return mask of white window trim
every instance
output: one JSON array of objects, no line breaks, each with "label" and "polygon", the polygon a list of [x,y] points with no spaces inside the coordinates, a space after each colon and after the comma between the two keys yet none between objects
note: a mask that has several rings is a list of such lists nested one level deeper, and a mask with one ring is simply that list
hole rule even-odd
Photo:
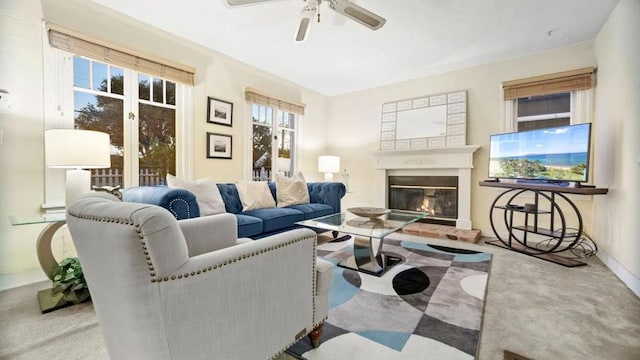
[{"label": "white window trim", "polygon": [[176,82],[176,105],[177,109],[176,116],[176,172],[176,176],[184,178],[188,180],[194,180],[194,163],[193,165],[194,154],[193,123],[194,115],[193,87],[184,85]]},{"label": "white window trim", "polygon": [[252,175],[253,151],[252,149],[253,143],[252,139],[253,135],[253,128],[252,109],[253,103],[249,101],[244,101],[244,114],[248,114],[246,117],[245,135],[244,138],[249,140],[244,142],[244,149],[243,170],[242,172],[243,176],[243,180],[248,181],[252,180]]},{"label": "white window trim", "polygon": [[[50,47],[46,41],[43,44],[43,106],[44,130],[59,128],[73,128],[73,93],[63,90],[73,86],[71,77],[66,74],[71,71],[72,56],[60,50]],[[52,169],[47,167],[43,160],[44,174],[44,201],[41,207],[48,211],[59,211],[65,207],[65,181],[66,171],[62,169]],[[46,29],[43,36],[46,40]],[[70,106],[71,111],[67,111]]]}]

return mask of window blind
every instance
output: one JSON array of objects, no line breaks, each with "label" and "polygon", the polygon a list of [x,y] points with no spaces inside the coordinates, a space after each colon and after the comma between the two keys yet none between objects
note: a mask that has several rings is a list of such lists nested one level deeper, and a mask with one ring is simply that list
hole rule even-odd
[{"label": "window blind", "polygon": [[595,86],[596,74],[596,68],[592,67],[587,67],[579,69],[557,73],[527,78],[503,82],[504,100],[510,100],[525,97],[543,95],[589,89]]},{"label": "window blind", "polygon": [[100,61],[134,70],[157,77],[189,85],[194,85],[194,77],[195,69],[187,66],[171,62],[167,60],[154,58],[150,56],[141,54],[134,51],[122,48],[97,39],[93,39],[88,36],[81,35],[67,29],[50,24],[48,24],[48,38],[51,46],[74,54],[91,58]]},{"label": "window blind", "polygon": [[266,94],[259,91],[255,89],[249,88],[245,88],[245,98],[246,100],[257,104],[284,111],[294,113],[300,115],[304,115],[305,104],[297,103],[290,101],[277,98]]}]

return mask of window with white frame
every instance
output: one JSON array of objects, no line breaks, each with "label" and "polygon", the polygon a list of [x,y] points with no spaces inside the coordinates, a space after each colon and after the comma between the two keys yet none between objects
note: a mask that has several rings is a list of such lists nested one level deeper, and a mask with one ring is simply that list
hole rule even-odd
[{"label": "window with white frame", "polygon": [[595,84],[595,68],[584,68],[564,72],[504,82],[503,87],[503,95],[504,101],[502,117],[503,132],[512,132],[591,122],[593,117],[593,88]]},{"label": "window with white frame", "polygon": [[252,104],[252,179],[255,181],[267,181],[272,179],[273,171],[282,172],[288,177],[294,170],[296,155],[296,132],[297,118],[296,114],[286,112],[257,104]]},{"label": "window with white frame", "polygon": [[107,185],[112,186],[158,185],[164,184],[167,173],[175,174],[176,154],[175,148],[176,140],[175,128],[176,120],[175,89],[177,84],[169,81],[79,56],[73,56],[73,85],[74,128],[79,129],[101,131],[109,134],[111,142],[111,169],[92,169],[92,185],[99,186]]},{"label": "window with white frame", "polygon": [[[107,61],[99,61],[86,55],[86,46],[79,49],[80,55],[71,49],[60,48],[60,38],[66,35],[57,33],[53,37],[48,31],[52,47],[44,51],[51,64],[46,64],[45,69],[45,86],[55,90],[51,96],[45,96],[45,105],[53,116],[46,116],[45,128],[71,128],[101,131],[109,134],[111,142],[111,169],[92,169],[92,185],[101,186],[105,185],[126,187],[164,184],[167,174],[176,174],[178,161],[187,162],[186,144],[180,149],[176,146],[183,142],[178,137],[178,126],[185,130],[189,127],[184,120],[191,103],[191,89],[189,85],[180,83],[141,71]],[[47,171],[45,207],[56,207],[60,205],[59,188],[63,185],[54,169]],[[75,43],[82,43],[81,39]]]},{"label": "window with white frame", "polygon": [[303,114],[304,105],[278,99],[258,92],[249,88],[245,93],[247,99],[251,105],[251,150],[250,169],[252,181],[267,181],[272,180],[275,172],[279,172],[289,176],[295,172],[298,154],[297,139],[299,124],[299,116]]}]

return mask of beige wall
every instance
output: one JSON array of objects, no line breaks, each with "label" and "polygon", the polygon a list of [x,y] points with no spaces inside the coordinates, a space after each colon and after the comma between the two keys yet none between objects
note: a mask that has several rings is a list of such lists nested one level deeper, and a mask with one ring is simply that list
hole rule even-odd
[{"label": "beige wall", "polygon": [[[323,179],[316,169],[316,157],[325,153],[328,121],[328,99],[322,95],[245,64],[122,16],[92,2],[72,0],[0,0],[0,41],[2,52],[0,59],[0,89],[7,89],[14,97],[14,105],[9,113],[0,114],[0,127],[4,135],[4,143],[0,145],[0,288],[4,288],[2,275],[34,269],[37,275],[39,267],[35,253],[35,241],[44,225],[10,226],[8,215],[37,215],[44,200],[43,143],[43,82],[42,59],[43,52],[42,19],[148,54],[196,67],[196,84],[194,91],[193,126],[193,172],[184,176],[198,178],[211,175],[216,181],[224,182],[242,179],[249,154],[244,143],[249,126],[250,112],[244,101],[244,88],[248,86],[259,89],[279,97],[309,104],[300,131],[301,154],[299,166],[309,180],[314,181]],[[233,128],[206,123],[207,95],[227,100],[234,103]],[[206,132],[218,132],[233,135],[233,160],[206,159]],[[67,240],[57,240],[54,244],[54,252],[58,258],[66,257],[71,246]]]},{"label": "beige wall", "polygon": [[[595,170],[597,178],[610,190],[608,196],[596,198],[593,220],[596,225],[594,232],[603,251],[619,264],[611,263],[607,257],[603,258],[614,271],[616,266],[623,267],[617,272],[622,273],[626,270],[635,276],[636,293],[640,293],[640,246],[638,227],[640,223],[640,147],[640,42],[637,37],[640,32],[640,0],[621,0],[602,28],[595,41],[595,51],[598,69],[598,85],[596,89],[596,116],[598,120],[595,125]],[[635,281],[630,277],[627,281]]]},{"label": "beige wall", "polygon": [[0,6],[0,88],[11,92],[13,99],[10,113],[0,113],[0,128],[3,132],[3,142],[0,146],[0,273],[24,270],[37,266],[35,251],[35,240],[40,230],[39,226],[12,227],[7,216],[19,214],[37,213],[43,200],[43,131],[42,56],[41,21],[42,13],[38,3],[30,4],[20,1],[1,0]]},{"label": "beige wall", "polygon": [[[482,146],[474,155],[474,168],[472,172],[472,200],[471,198],[473,228],[480,229],[485,236],[493,236],[488,217],[488,210],[498,190],[477,186],[478,182],[486,179],[488,172],[488,143],[490,135],[502,131],[500,118],[501,104],[500,97],[501,85],[503,81],[596,65],[591,42],[573,46],[452,72],[331,98],[330,103],[330,127],[332,135],[329,140],[329,147],[331,151],[341,156],[344,166],[350,174],[350,187],[354,192],[343,199],[343,207],[366,205],[371,203],[371,197],[377,189],[374,153],[379,147],[381,104],[391,101],[461,90],[466,90],[468,97],[467,144]],[[585,215],[589,216],[591,206],[591,197],[574,198]]]}]

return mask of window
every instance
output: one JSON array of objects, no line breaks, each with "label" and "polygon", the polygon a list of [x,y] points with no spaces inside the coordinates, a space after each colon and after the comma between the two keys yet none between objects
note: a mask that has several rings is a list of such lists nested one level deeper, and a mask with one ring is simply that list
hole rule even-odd
[{"label": "window", "polygon": [[557,94],[534,96],[516,99],[516,128],[517,132],[566,125],[571,125],[571,92]]},{"label": "window", "polygon": [[[119,185],[124,188],[133,186],[164,184],[167,173],[191,176],[189,151],[191,125],[181,119],[190,118],[191,90],[190,86],[163,77],[164,71],[162,65],[57,32],[49,29],[50,47],[45,44],[45,128],[73,128],[106,132],[111,136],[111,169],[92,169],[92,185]],[[65,202],[59,195],[64,193],[64,176],[54,169],[46,169],[45,208],[58,207]],[[174,73],[166,72],[169,77],[180,80],[184,74],[174,69]],[[93,57],[87,56],[96,53],[106,55]],[[185,134],[182,140],[177,137],[179,133]],[[113,62],[109,61],[108,53],[114,58]],[[74,41],[64,41],[70,37]]]},{"label": "window", "polygon": [[593,88],[595,84],[595,68],[584,68],[563,72],[510,81],[503,82],[503,93],[504,103],[502,116],[503,132],[509,132],[522,131],[587,122],[591,122],[593,115]]},{"label": "window", "polygon": [[252,179],[255,181],[267,181],[272,179],[273,171],[283,172],[287,177],[293,172],[296,156],[295,150],[296,138],[296,128],[297,118],[296,114],[274,109],[263,105],[252,104]]},{"label": "window", "polygon": [[305,105],[272,97],[249,87],[245,91],[245,99],[251,103],[252,124],[251,129],[251,150],[250,169],[252,181],[265,181],[272,180],[274,171],[281,172],[288,176],[295,172],[298,155],[297,143],[300,115],[304,115]]},{"label": "window", "polygon": [[175,148],[175,131],[176,115],[175,96],[176,84],[172,82],[82,57],[73,56],[73,84],[74,128],[105,132],[110,135],[112,152],[110,169],[92,169],[92,185],[127,186],[165,184],[166,173],[175,174],[176,153]]}]

